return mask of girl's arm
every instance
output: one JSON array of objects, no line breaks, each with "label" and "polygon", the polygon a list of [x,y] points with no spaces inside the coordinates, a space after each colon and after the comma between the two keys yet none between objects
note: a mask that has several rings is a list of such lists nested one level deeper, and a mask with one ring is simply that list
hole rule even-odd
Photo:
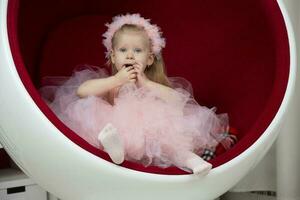
[{"label": "girl's arm", "polygon": [[137,85],[144,86],[151,90],[152,91],[154,91],[158,97],[159,97],[163,100],[169,103],[175,102],[175,103],[181,100],[182,95],[180,95],[180,93],[170,87],[157,83],[148,79],[144,72],[143,68],[141,66],[143,65],[139,63],[137,63],[133,65],[135,69],[137,72]]},{"label": "girl's arm", "polygon": [[128,67],[124,66],[114,75],[106,78],[94,79],[89,80],[80,85],[78,89],[77,90],[77,95],[82,98],[85,97],[92,95],[95,96],[106,96],[110,90],[111,90],[124,84],[128,82],[136,82],[136,75],[135,71],[133,67]]},{"label": "girl's arm", "polygon": [[77,95],[82,98],[92,95],[97,96],[106,96],[107,92],[113,89],[114,88],[121,86],[121,82],[114,76],[109,76],[111,77],[97,79],[93,79],[86,81],[79,86],[77,90]]}]

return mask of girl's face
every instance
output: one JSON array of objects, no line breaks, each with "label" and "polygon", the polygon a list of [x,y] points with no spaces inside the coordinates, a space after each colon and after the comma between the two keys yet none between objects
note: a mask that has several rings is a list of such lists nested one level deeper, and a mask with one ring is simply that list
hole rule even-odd
[{"label": "girl's face", "polygon": [[116,40],[111,53],[111,60],[112,62],[115,66],[118,71],[125,65],[128,64],[134,65],[133,64],[137,63],[141,65],[143,72],[147,66],[153,64],[154,58],[153,54],[151,53],[150,46],[150,42],[148,37],[145,32],[141,31],[131,30],[125,30],[122,32],[118,33],[117,37],[116,35]]}]

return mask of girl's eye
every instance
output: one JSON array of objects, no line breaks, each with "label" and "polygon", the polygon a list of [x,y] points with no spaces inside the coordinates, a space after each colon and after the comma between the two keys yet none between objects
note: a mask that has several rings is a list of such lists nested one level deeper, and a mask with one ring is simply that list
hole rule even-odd
[{"label": "girl's eye", "polygon": [[138,53],[142,52],[142,49],[138,48],[134,49],[134,51]]},{"label": "girl's eye", "polygon": [[119,51],[124,52],[126,51],[126,48],[120,48]]}]

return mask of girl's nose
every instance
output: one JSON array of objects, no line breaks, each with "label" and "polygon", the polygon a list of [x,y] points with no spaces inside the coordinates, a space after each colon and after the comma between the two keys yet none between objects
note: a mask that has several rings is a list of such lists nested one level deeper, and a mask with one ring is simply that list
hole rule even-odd
[{"label": "girl's nose", "polygon": [[134,57],[134,55],[132,51],[128,51],[127,56],[128,59],[133,59]]}]

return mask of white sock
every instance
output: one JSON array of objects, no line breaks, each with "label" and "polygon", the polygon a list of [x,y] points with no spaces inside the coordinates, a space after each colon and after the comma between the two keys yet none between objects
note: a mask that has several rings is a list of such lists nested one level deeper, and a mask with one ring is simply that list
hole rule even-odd
[{"label": "white sock", "polygon": [[113,162],[117,164],[121,164],[124,160],[124,147],[121,139],[118,133],[116,128],[110,123],[108,123],[101,131],[98,136],[98,140],[100,141],[104,148],[104,151],[108,153]]},{"label": "white sock", "polygon": [[212,165],[204,160],[199,156],[193,153],[192,153],[190,157],[188,158],[186,162],[186,166],[192,170],[194,174],[198,175],[199,176],[204,176],[208,174],[212,167]]}]

